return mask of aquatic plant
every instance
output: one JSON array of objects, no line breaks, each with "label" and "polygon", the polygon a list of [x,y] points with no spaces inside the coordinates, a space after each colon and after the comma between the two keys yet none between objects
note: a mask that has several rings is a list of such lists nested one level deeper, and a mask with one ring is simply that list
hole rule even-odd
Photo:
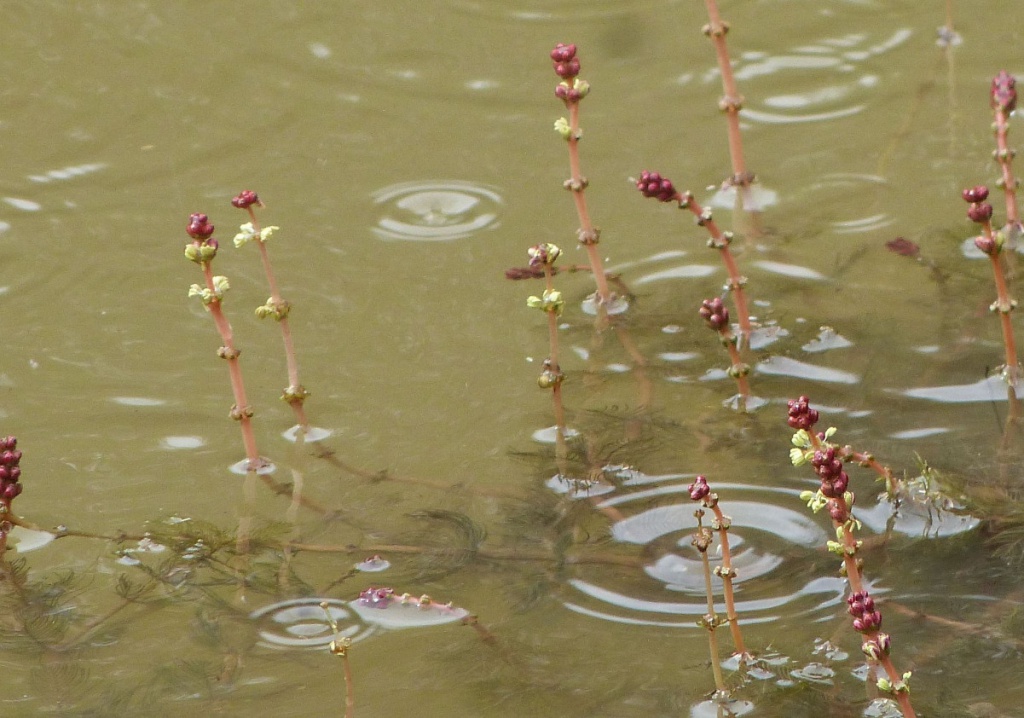
[{"label": "aquatic plant", "polygon": [[561,392],[561,385],[564,379],[559,360],[558,329],[558,319],[564,307],[564,301],[560,292],[554,288],[552,271],[555,263],[561,254],[561,249],[554,244],[546,243],[533,246],[528,251],[530,267],[542,269],[545,280],[545,289],[541,296],[530,296],[527,301],[528,306],[545,312],[547,319],[549,343],[549,355],[543,364],[543,370],[538,379],[538,386],[543,389],[551,389],[554,407],[558,443],[561,448],[564,444],[566,433],[565,415]]},{"label": "aquatic plant", "polygon": [[711,529],[703,525],[704,510],[698,509],[694,513],[697,523],[697,529],[692,538],[691,543],[700,555],[704,581],[707,606],[707,612],[698,620],[698,625],[706,630],[708,637],[711,668],[714,678],[716,689],[713,699],[719,702],[723,702],[729,699],[729,692],[725,684],[721,665],[720,654],[717,637],[717,628],[726,623],[729,619],[720,617],[715,611],[713,589],[711,579],[712,572],[707,554],[713,539],[713,535]]},{"label": "aquatic plant", "polygon": [[738,90],[729,55],[725,37],[731,26],[721,18],[716,0],[704,0],[710,22],[702,27],[702,33],[711,40],[714,46],[723,89],[723,95],[719,102],[719,108],[724,114],[727,120],[729,149],[732,168],[732,174],[723,185],[734,187],[741,200],[742,208],[752,212],[760,209],[756,204],[749,189],[751,184],[755,181],[755,175],[748,171],[744,155],[739,115],[744,99]]},{"label": "aquatic plant", "polygon": [[345,690],[345,718],[353,718],[355,706],[354,691],[354,682],[348,651],[352,644],[352,638],[340,634],[339,628],[330,609],[330,604],[326,601],[319,603],[324,612],[331,628],[333,637],[329,645],[329,649],[332,655],[339,656],[343,662]]},{"label": "aquatic plant", "polygon": [[844,460],[853,460],[853,451],[839,447],[829,440],[837,433],[835,427],[818,434],[813,429],[820,417],[818,411],[810,407],[807,395],[789,401],[787,423],[796,430],[792,440],[794,447],[789,453],[793,465],[811,464],[821,483],[816,491],[803,491],[800,497],[814,513],[827,509],[835,530],[836,540],[827,542],[829,551],[842,557],[842,569],[852,593],[848,601],[854,629],[864,636],[862,651],[870,661],[881,666],[887,675],[877,681],[878,688],[894,697],[905,718],[912,718],[916,715],[909,699],[910,672],[899,673],[890,659],[891,637],[880,632],[881,618],[865,585],[862,572],[863,560],[858,556],[862,542],[855,537],[861,525],[852,512],[856,497],[849,489],[849,477],[843,466]]},{"label": "aquatic plant", "polygon": [[1019,183],[1012,170],[1012,161],[1016,153],[1008,146],[1009,119],[1016,107],[1017,98],[1015,77],[1005,71],[1000,71],[992,80],[990,94],[990,103],[994,116],[993,130],[995,134],[997,148],[993,152],[993,157],[1000,166],[1000,177],[996,184],[1004,192],[1006,211],[1006,231],[1010,233],[1011,242],[1015,243],[1018,236],[1023,230],[1017,204],[1016,193]]},{"label": "aquatic plant", "polygon": [[572,194],[580,224],[577,234],[578,241],[586,250],[597,289],[595,303],[608,311],[613,299],[597,245],[600,239],[600,230],[594,226],[587,205],[585,191],[590,182],[582,175],[578,146],[582,136],[579,117],[580,101],[589,94],[590,84],[579,78],[580,65],[576,45],[559,43],[550,53],[555,73],[562,79],[555,89],[555,95],[563,101],[569,113],[569,118],[561,117],[554,124],[555,131],[567,142],[570,164],[570,178],[562,185]]},{"label": "aquatic plant", "polygon": [[[726,620],[729,624],[736,654],[743,658],[748,657],[749,653],[744,643],[739,624],[739,617],[735,606],[733,580],[738,574],[733,566],[728,534],[732,520],[721,511],[718,494],[712,492],[704,475],[698,475],[693,483],[688,486],[690,499],[699,502],[714,513],[711,529],[718,531],[722,560],[722,564],[714,569],[714,574],[723,581],[726,609]],[[706,556],[706,548],[702,553]]]},{"label": "aquatic plant", "polygon": [[729,276],[725,289],[732,293],[741,332],[745,342],[749,344],[752,328],[751,321],[744,289],[747,279],[739,273],[738,267],[730,248],[734,235],[730,232],[721,230],[714,220],[712,210],[701,206],[690,191],[679,192],[674,186],[671,180],[659,173],[645,170],[634,183],[644,197],[654,198],[663,203],[676,202],[679,208],[688,210],[693,214],[698,225],[706,229],[709,235],[707,247],[718,250]]},{"label": "aquatic plant", "polygon": [[990,310],[999,315],[1005,353],[1005,363],[1001,370],[1002,375],[1010,387],[1010,392],[1016,395],[1021,374],[1012,322],[1009,315],[1017,306],[1017,301],[1010,296],[1004,268],[1000,256],[1008,242],[1005,232],[993,230],[991,219],[993,215],[993,207],[986,200],[989,194],[988,188],[982,185],[963,190],[962,197],[969,205],[966,216],[974,222],[981,225],[982,234],[974,239],[975,247],[990,258],[997,295],[996,301],[990,305]]},{"label": "aquatic plant", "polygon": [[192,213],[186,231],[193,241],[185,246],[185,257],[200,266],[204,279],[203,285],[191,284],[188,297],[198,297],[212,317],[223,344],[218,350],[217,355],[227,361],[234,400],[234,404],[229,413],[230,418],[239,422],[246,454],[245,467],[247,471],[256,471],[269,466],[269,462],[260,456],[251,422],[254,412],[248,401],[239,361],[240,351],[235,347],[231,325],[224,314],[221,306],[225,293],[230,287],[227,277],[213,274],[211,266],[219,248],[219,243],[213,236],[215,228],[206,214]]},{"label": "aquatic plant", "polygon": [[722,344],[728,351],[731,362],[728,372],[736,381],[738,389],[738,403],[741,409],[745,408],[747,402],[751,396],[747,376],[751,368],[742,361],[737,347],[738,343],[738,338],[731,329],[728,310],[719,297],[703,300],[698,313],[710,329],[718,333]]},{"label": "aquatic plant", "polygon": [[262,266],[271,294],[265,303],[256,309],[256,316],[261,319],[272,317],[277,321],[280,328],[284,345],[289,386],[284,389],[281,397],[294,411],[298,424],[298,429],[304,434],[308,434],[310,426],[304,409],[304,403],[309,393],[300,382],[297,359],[288,319],[292,304],[282,297],[274,274],[266,244],[279,227],[275,226],[262,227],[253,208],[265,206],[255,191],[245,190],[232,199],[231,203],[234,207],[245,210],[249,214],[250,221],[241,225],[233,241],[237,248],[254,241],[259,249]]},{"label": "aquatic plant", "polygon": [[19,481],[21,474],[20,461],[23,453],[17,449],[17,438],[13,436],[6,436],[0,440],[0,558],[6,550],[7,538],[15,524],[11,519],[12,513],[12,502],[22,491],[23,486]]}]

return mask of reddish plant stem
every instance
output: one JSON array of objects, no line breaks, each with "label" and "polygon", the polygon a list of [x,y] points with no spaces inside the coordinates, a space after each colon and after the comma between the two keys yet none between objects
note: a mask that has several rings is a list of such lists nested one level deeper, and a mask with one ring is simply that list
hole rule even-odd
[{"label": "reddish plant stem", "polygon": [[[300,382],[297,358],[287,316],[282,314],[278,320],[284,344],[289,385],[285,391],[285,398],[295,414],[298,425],[304,434],[309,428],[309,422],[304,410],[305,390]],[[271,292],[271,303],[285,313],[289,305],[282,297],[273,271],[265,241],[260,238],[261,226],[251,205],[246,208],[253,226],[264,272]]]},{"label": "reddish plant stem", "polygon": [[[864,582],[857,555],[859,548],[858,542],[854,534],[852,521],[838,521],[833,518],[832,523],[836,529],[842,529],[843,561],[846,576],[852,593],[864,592]],[[882,654],[877,659],[893,685],[899,684],[903,679],[887,655]],[[917,718],[906,691],[895,691],[893,695],[905,718]],[[849,506],[843,497],[828,498],[829,503],[838,508],[841,515],[852,517]],[[810,437],[815,450],[824,449],[824,444],[812,430],[807,432]],[[880,633],[876,630],[863,633],[866,640],[876,640]]]},{"label": "reddish plant stem", "polygon": [[1021,229],[1021,222],[1018,209],[1016,195],[1016,189],[1018,182],[1013,173],[1011,164],[1015,152],[1009,148],[1007,137],[1009,129],[1009,113],[1001,107],[997,106],[994,110],[995,120],[994,124],[997,147],[994,155],[1001,168],[1001,179],[1000,183],[1005,197],[1007,224],[1015,233]]},{"label": "reddish plant stem", "polygon": [[729,181],[743,199],[742,206],[749,211],[758,211],[749,188],[754,176],[746,168],[739,118],[739,113],[742,107],[743,99],[738,90],[729,55],[725,36],[729,29],[729,25],[721,19],[716,0],[704,0],[710,22],[702,29],[712,42],[715,48],[716,58],[722,80],[723,94],[719,104],[727,119],[729,149],[733,174]]},{"label": "reddish plant stem", "polygon": [[749,384],[747,377],[747,365],[743,363],[734,336],[731,331],[727,329],[723,329],[721,333],[723,343],[726,347],[729,353],[732,364],[730,374],[732,374],[737,384],[738,392],[740,396],[743,400],[749,399],[751,395]]},{"label": "reddish plant stem", "polygon": [[234,345],[232,328],[221,308],[221,300],[217,299],[212,270],[209,262],[200,262],[206,285],[213,298],[207,306],[224,345],[219,353],[228,363],[229,373],[235,404],[230,415],[239,421],[248,463],[248,471],[254,471],[264,466],[265,462],[259,454],[251,421],[252,411],[247,398],[238,357],[240,353]]},{"label": "reddish plant stem", "polygon": [[711,507],[715,515],[722,555],[722,566],[718,572],[723,582],[727,616],[736,652],[743,656],[749,655],[744,643],[739,625],[739,620],[735,605],[732,579],[735,572],[732,567],[730,546],[728,537],[729,519],[725,516],[716,501]]},{"label": "reddish plant stem", "polygon": [[569,113],[570,133],[567,139],[571,177],[566,186],[572,193],[580,224],[578,233],[580,242],[585,247],[596,284],[599,303],[607,306],[611,300],[611,294],[601,258],[597,248],[599,234],[591,220],[585,197],[587,182],[581,171],[578,145],[581,134],[579,123],[579,101],[565,101]]},{"label": "reddish plant stem", "polygon": [[[997,293],[997,300],[991,307],[1000,317],[1001,326],[1005,350],[1006,370],[1005,377],[1016,393],[1016,386],[1020,376],[1020,368],[1010,312],[1015,308],[1016,302],[1011,298],[1003,267],[999,259],[1000,251],[988,252],[993,270],[993,275]],[[998,246],[990,220],[981,223],[984,237],[994,245]]]},{"label": "reddish plant stem", "polygon": [[678,195],[677,199],[681,208],[689,210],[695,217],[699,225],[703,226],[710,235],[709,246],[719,250],[729,276],[728,288],[732,293],[737,315],[744,340],[748,343],[752,330],[750,316],[746,297],[743,289],[746,279],[739,272],[734,256],[731,252],[729,247],[732,237],[721,230],[714,220],[710,209],[703,208],[693,197],[692,193],[688,192]]},{"label": "reddish plant stem", "polygon": [[[559,453],[565,455],[565,439],[566,425],[564,408],[561,391],[561,380],[557,380],[552,387],[552,394],[559,448]],[[551,365],[551,369],[558,378],[562,377],[559,358],[558,325],[558,317],[557,312],[547,312],[549,339],[549,361]],[[545,263],[544,267],[546,287],[548,293],[554,290],[552,265]]]},{"label": "reddish plant stem", "polygon": [[890,498],[896,496],[898,486],[898,482],[890,468],[881,464],[869,452],[858,452],[853,450],[848,447],[844,447],[838,452],[844,460],[849,459],[857,462],[865,468],[869,468],[879,475],[885,481],[887,494]]},{"label": "reddish plant stem", "polygon": [[[727,691],[720,663],[720,653],[717,638],[717,630],[718,618],[714,607],[711,577],[712,573],[707,555],[707,545],[702,547],[698,542],[704,539],[698,536],[694,541],[701,556],[703,573],[706,590],[707,613],[703,618],[704,626],[708,633],[710,659],[717,692],[723,696]],[[698,531],[707,531],[700,526],[699,511],[698,514]]]}]

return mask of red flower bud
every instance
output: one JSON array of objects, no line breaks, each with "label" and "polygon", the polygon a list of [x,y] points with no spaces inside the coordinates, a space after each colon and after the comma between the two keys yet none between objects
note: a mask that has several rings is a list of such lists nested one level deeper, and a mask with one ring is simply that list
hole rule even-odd
[{"label": "red flower bud", "polygon": [[967,216],[973,221],[977,223],[984,223],[989,221],[993,214],[993,206],[985,202],[979,203],[971,204],[967,212]]},{"label": "red flower bud", "polygon": [[962,198],[969,203],[974,203],[983,202],[988,196],[989,192],[987,187],[983,185],[979,185],[972,188],[964,189],[962,192]]},{"label": "red flower bud", "polygon": [[206,214],[198,213],[194,213],[190,215],[190,220],[188,225],[186,231],[193,239],[202,240],[208,239],[214,233],[214,225],[210,223]]},{"label": "red flower bud", "polygon": [[253,205],[262,206],[262,204],[256,192],[249,190],[244,190],[230,201],[235,208],[246,209]]}]

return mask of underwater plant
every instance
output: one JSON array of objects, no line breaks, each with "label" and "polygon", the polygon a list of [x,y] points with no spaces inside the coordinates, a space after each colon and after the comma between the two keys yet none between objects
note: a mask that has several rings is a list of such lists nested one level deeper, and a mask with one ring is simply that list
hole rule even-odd
[{"label": "underwater plant", "polygon": [[1019,183],[1012,170],[1012,162],[1016,152],[1008,146],[1009,119],[1016,108],[1017,97],[1015,78],[1005,70],[999,72],[992,80],[990,94],[990,103],[994,116],[993,130],[996,138],[996,148],[993,152],[993,157],[1000,166],[1000,177],[996,184],[1004,192],[1006,212],[1006,230],[1014,244],[1024,228],[1021,223],[1017,202],[1016,194]]},{"label": "underwater plant", "polygon": [[999,315],[1005,354],[1005,363],[1000,370],[1009,387],[1008,391],[1019,400],[1019,382],[1021,374],[1013,327],[1010,315],[1017,305],[1017,301],[1010,296],[1006,274],[1000,256],[1007,244],[1006,232],[1001,231],[997,232],[993,230],[991,219],[993,214],[993,206],[986,201],[989,194],[988,188],[982,185],[963,190],[962,197],[969,205],[967,217],[981,226],[982,234],[974,239],[974,246],[990,258],[997,295],[996,299],[990,306],[990,310]]},{"label": "underwater plant", "polygon": [[670,180],[657,172],[643,171],[635,182],[636,187],[644,197],[654,198],[663,203],[676,202],[679,208],[689,210],[694,216],[696,223],[707,230],[709,236],[707,247],[718,250],[729,276],[725,289],[732,294],[740,329],[745,343],[748,347],[752,330],[751,320],[744,288],[747,278],[741,275],[730,247],[734,234],[720,229],[714,220],[712,210],[701,206],[690,191],[679,192]]},{"label": "underwater plant", "polygon": [[846,578],[852,593],[847,600],[854,629],[863,635],[862,651],[871,662],[881,666],[886,675],[877,680],[878,689],[891,695],[898,704],[904,718],[916,718],[909,696],[910,672],[899,673],[890,659],[892,637],[881,632],[881,617],[866,586],[862,571],[863,561],[858,554],[863,543],[855,537],[861,525],[852,512],[856,497],[849,489],[849,477],[843,466],[844,461],[854,460],[853,452],[829,441],[837,433],[834,427],[818,434],[813,428],[820,418],[818,411],[811,407],[807,395],[788,402],[787,424],[797,430],[792,439],[791,460],[794,465],[811,464],[821,483],[816,491],[805,491],[799,496],[815,514],[826,509],[834,525],[836,540],[828,542],[828,550],[842,557],[841,572]]},{"label": "underwater plant", "polygon": [[597,288],[595,304],[609,311],[613,298],[597,246],[600,240],[600,230],[594,226],[587,204],[585,191],[590,183],[582,173],[578,146],[582,136],[579,117],[580,103],[590,92],[590,84],[579,78],[580,65],[576,45],[559,43],[550,53],[554,70],[561,80],[555,89],[555,95],[563,101],[569,113],[569,118],[561,117],[554,124],[555,131],[567,142],[570,164],[570,178],[562,185],[572,194],[580,225],[577,234],[578,241],[586,250]]},{"label": "underwater plant", "polygon": [[[749,652],[745,646],[739,624],[739,617],[735,605],[733,581],[737,574],[736,570],[733,566],[728,534],[732,520],[721,511],[718,494],[712,491],[704,475],[698,475],[688,488],[691,501],[699,501],[701,505],[713,512],[714,516],[711,527],[718,532],[722,564],[714,569],[714,574],[723,581],[726,609],[726,621],[729,625],[736,653],[742,658],[749,656]],[[698,516],[698,531],[700,532],[700,516]],[[701,553],[706,557],[706,547]]]},{"label": "underwater plant", "polygon": [[248,213],[250,221],[241,225],[233,241],[237,248],[254,241],[259,249],[262,265],[271,293],[266,302],[256,309],[256,316],[261,319],[271,317],[276,320],[280,328],[284,345],[288,378],[288,385],[283,391],[281,399],[290,405],[296,417],[299,431],[305,435],[309,433],[310,426],[303,405],[309,393],[300,382],[297,358],[288,319],[292,305],[282,297],[274,274],[266,243],[280,227],[274,226],[261,227],[253,207],[265,207],[257,193],[251,190],[245,190],[231,200],[232,205]]},{"label": "underwater plant", "polygon": [[714,45],[723,91],[723,95],[719,102],[719,108],[724,114],[727,121],[729,150],[733,174],[722,185],[734,187],[741,200],[742,208],[749,211],[760,211],[749,189],[755,180],[755,175],[748,171],[745,159],[739,117],[744,99],[738,90],[725,38],[730,29],[729,23],[722,20],[716,0],[704,0],[710,22],[702,26],[702,32]]},{"label": "underwater plant", "polygon": [[185,248],[185,257],[200,266],[204,279],[203,285],[191,284],[188,297],[198,297],[213,319],[223,344],[217,351],[217,355],[228,363],[234,403],[229,413],[230,418],[239,422],[246,454],[245,471],[256,471],[268,468],[271,464],[260,456],[251,422],[254,412],[248,401],[239,361],[240,351],[235,347],[231,325],[222,311],[222,303],[225,293],[230,287],[227,277],[213,274],[211,266],[219,248],[219,243],[213,236],[215,228],[206,214],[192,213],[185,232],[193,239]]}]

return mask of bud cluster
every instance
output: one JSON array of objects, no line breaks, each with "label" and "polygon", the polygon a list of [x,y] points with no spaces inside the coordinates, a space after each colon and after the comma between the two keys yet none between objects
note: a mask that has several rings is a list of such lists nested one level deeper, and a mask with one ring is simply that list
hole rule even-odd
[{"label": "bud cluster", "polygon": [[986,225],[984,233],[974,239],[975,246],[986,255],[995,256],[1001,249],[1001,243],[998,236],[992,234],[989,224],[993,215],[993,206],[986,202],[989,192],[987,186],[981,185],[962,190],[962,198],[969,203],[967,215],[973,222]]},{"label": "bud cluster", "polygon": [[815,471],[821,480],[821,493],[828,498],[840,498],[844,496],[849,482],[849,478],[843,467],[842,459],[836,457],[835,447],[828,446],[814,452],[811,463]]},{"label": "bud cluster", "polygon": [[231,203],[234,207],[242,209],[247,209],[254,205],[262,207],[263,205],[257,193],[251,190],[243,190],[240,194],[233,198],[232,197]]},{"label": "bud cluster", "polygon": [[557,246],[551,243],[545,243],[532,246],[528,249],[529,265],[533,267],[548,265],[553,265],[561,254],[561,249]]},{"label": "bud cluster", "polygon": [[555,73],[564,80],[570,82],[579,75],[580,69],[580,61],[576,55],[577,49],[576,44],[568,44],[558,43],[550,54],[552,60]]},{"label": "bud cluster", "polygon": [[872,597],[866,591],[854,592],[847,598],[848,610],[853,619],[853,626],[856,631],[866,634],[875,633],[880,629],[882,618],[881,614],[877,611]]},{"label": "bud cluster", "polygon": [[215,228],[205,213],[192,213],[185,232],[195,241],[185,246],[185,258],[197,263],[211,262],[216,255],[219,246],[217,240],[212,237]]},{"label": "bud cluster", "polygon": [[796,400],[790,400],[788,403],[788,425],[792,428],[800,430],[810,430],[819,419],[819,413],[815,410],[810,408],[809,403],[809,398],[806,396],[801,396]]},{"label": "bud cluster", "polygon": [[373,587],[371,586],[360,593],[358,600],[361,605],[373,608],[387,608],[388,605],[394,593],[393,588],[383,587]]},{"label": "bud cluster", "polygon": [[670,179],[661,176],[658,172],[645,171],[641,172],[640,178],[636,182],[636,186],[643,196],[655,198],[659,201],[664,202],[668,202],[680,196]]},{"label": "bud cluster", "polygon": [[19,464],[23,453],[17,450],[17,439],[13,436],[8,436],[0,439],[0,501],[9,507],[12,500],[22,492],[22,486],[19,482],[21,471]]},{"label": "bud cluster", "polygon": [[1017,96],[1015,88],[1015,78],[1010,74],[1004,70],[999,72],[992,81],[991,88],[991,105],[994,110],[1000,110],[1008,115],[1013,112],[1016,106]]},{"label": "bud cluster", "polygon": [[710,329],[720,332],[725,331],[729,326],[729,312],[719,296],[714,298],[703,300],[700,308],[698,312],[705,321]]},{"label": "bud cluster", "polygon": [[699,475],[692,484],[689,485],[688,489],[691,500],[696,501],[704,500],[711,492],[710,487],[703,475]]}]

